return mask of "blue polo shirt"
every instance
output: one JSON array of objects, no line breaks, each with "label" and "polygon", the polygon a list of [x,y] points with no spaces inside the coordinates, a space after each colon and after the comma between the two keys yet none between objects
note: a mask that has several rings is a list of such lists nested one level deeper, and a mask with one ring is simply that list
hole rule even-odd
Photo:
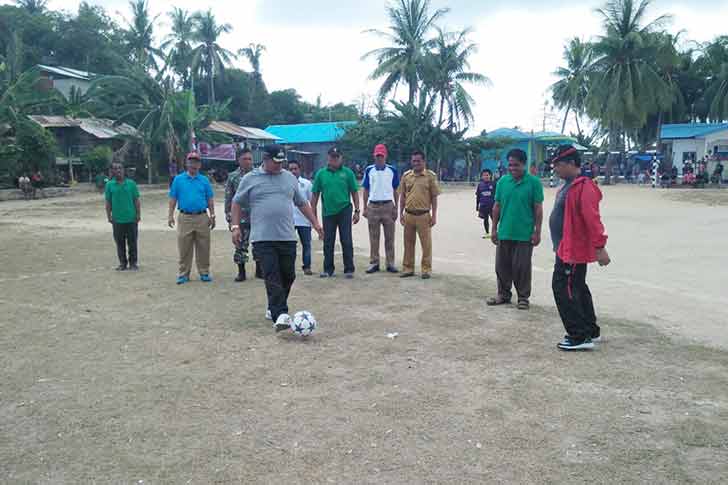
[{"label": "blue polo shirt", "polygon": [[208,210],[208,200],[214,197],[213,190],[208,178],[200,173],[194,177],[190,176],[187,171],[175,177],[169,191],[169,197],[176,199],[179,210],[187,212],[202,212]]}]

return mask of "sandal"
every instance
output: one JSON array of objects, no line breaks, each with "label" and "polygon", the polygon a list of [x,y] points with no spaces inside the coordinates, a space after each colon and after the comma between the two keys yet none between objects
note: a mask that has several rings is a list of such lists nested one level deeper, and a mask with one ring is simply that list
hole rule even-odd
[{"label": "sandal", "polygon": [[494,306],[510,304],[512,300],[501,298],[503,297],[497,296],[499,297],[492,297],[488,299],[487,298],[486,304],[489,306]]},{"label": "sandal", "polygon": [[524,300],[523,301],[519,301],[517,304],[517,309],[522,310],[527,310],[530,308],[530,304],[528,301]]}]

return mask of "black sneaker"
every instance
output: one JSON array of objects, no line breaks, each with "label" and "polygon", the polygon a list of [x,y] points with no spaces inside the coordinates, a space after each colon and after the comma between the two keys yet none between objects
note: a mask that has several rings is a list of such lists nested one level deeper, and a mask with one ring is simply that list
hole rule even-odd
[{"label": "black sneaker", "polygon": [[415,275],[415,273],[413,272],[407,272],[400,274],[400,278],[405,278],[414,277]]},{"label": "black sneaker", "polygon": [[137,271],[139,270],[139,266],[135,263],[133,263],[129,266],[129,270],[132,271]]},{"label": "black sneaker", "polygon": [[582,340],[576,340],[569,336],[565,336],[563,340],[557,344],[558,348],[565,351],[584,350],[590,350],[594,348],[594,344],[591,338],[587,338]]},{"label": "black sneaker", "polygon": [[115,268],[116,271],[126,271],[127,269],[126,265],[120,265]]},{"label": "black sneaker", "polygon": [[345,272],[344,275],[345,278],[348,279],[353,279],[354,277],[354,273],[352,272]]},{"label": "black sneaker", "polygon": [[392,273],[394,274],[399,273],[399,271],[396,267],[392,266],[387,266],[386,270],[388,273]]},{"label": "black sneaker", "polygon": [[303,271],[304,275],[309,276],[313,275],[313,274],[310,268],[303,268]]},{"label": "black sneaker", "polygon": [[380,271],[380,269],[379,265],[372,265],[364,272],[367,274],[372,274]]},{"label": "black sneaker", "polygon": [[601,328],[597,327],[593,330],[592,334],[591,339],[593,343],[600,343],[602,340],[600,333],[600,329]]},{"label": "black sneaker", "polygon": [[319,274],[320,278],[333,278],[335,277],[335,273],[334,272],[330,273],[324,271]]}]

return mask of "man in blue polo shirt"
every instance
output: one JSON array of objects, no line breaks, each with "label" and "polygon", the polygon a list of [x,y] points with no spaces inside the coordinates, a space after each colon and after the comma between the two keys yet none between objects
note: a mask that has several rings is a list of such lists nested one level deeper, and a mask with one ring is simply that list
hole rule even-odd
[{"label": "man in blue polo shirt", "polygon": [[395,257],[394,240],[396,223],[398,211],[397,202],[397,190],[399,186],[399,177],[397,169],[387,163],[387,149],[385,145],[379,143],[374,150],[375,164],[368,166],[365,170],[362,185],[363,189],[363,216],[367,218],[370,238],[370,266],[365,273],[370,274],[380,271],[380,233],[383,226],[384,231],[386,262],[386,270],[391,273],[399,272],[394,265]]},{"label": "man in blue polo shirt", "polygon": [[171,228],[175,227],[174,209],[179,208],[177,223],[179,258],[179,272],[176,284],[183,284],[189,281],[194,249],[198,271],[201,281],[208,282],[212,281],[210,274],[210,232],[215,226],[215,210],[213,189],[207,177],[199,173],[201,166],[200,154],[193,152],[187,155],[185,172],[175,177],[169,191],[169,210],[168,223]]}]

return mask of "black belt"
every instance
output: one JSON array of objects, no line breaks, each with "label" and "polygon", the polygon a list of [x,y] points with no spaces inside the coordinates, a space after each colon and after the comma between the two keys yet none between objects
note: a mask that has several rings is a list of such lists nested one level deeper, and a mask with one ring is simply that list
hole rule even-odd
[{"label": "black belt", "polygon": [[431,211],[428,209],[405,209],[405,212],[409,214],[417,216],[427,214]]},{"label": "black belt", "polygon": [[375,201],[371,201],[370,199],[369,204],[381,205],[382,204],[392,203],[392,201],[391,200]]},{"label": "black belt", "polygon": [[186,215],[197,215],[204,214],[208,211],[205,210],[197,212],[193,212],[185,211],[180,209],[179,212]]}]

